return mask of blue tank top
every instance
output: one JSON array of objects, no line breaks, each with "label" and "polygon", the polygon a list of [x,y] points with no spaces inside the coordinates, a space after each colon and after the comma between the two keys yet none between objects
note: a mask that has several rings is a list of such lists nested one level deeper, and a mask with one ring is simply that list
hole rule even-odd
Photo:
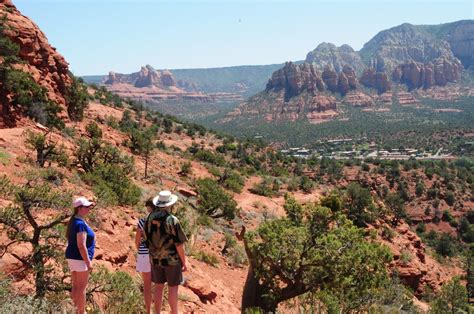
[{"label": "blue tank top", "polygon": [[66,250],[65,255],[67,259],[83,260],[78,248],[77,241],[77,233],[82,232],[87,232],[86,246],[89,258],[89,260],[93,260],[95,245],[95,235],[93,231],[87,224],[84,220],[73,216],[73,220],[70,229],[70,233]]}]

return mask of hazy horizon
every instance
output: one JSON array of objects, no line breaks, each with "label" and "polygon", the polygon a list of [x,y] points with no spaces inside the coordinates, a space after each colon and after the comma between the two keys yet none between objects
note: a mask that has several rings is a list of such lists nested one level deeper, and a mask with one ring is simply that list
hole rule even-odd
[{"label": "hazy horizon", "polygon": [[66,59],[75,75],[103,75],[111,71],[122,73],[136,72],[147,63],[158,69],[218,68],[235,66],[276,64],[305,59],[306,54],[322,42],[330,42],[337,45],[348,44],[358,51],[362,46],[380,31],[405,23],[419,24],[440,24],[473,18],[473,0],[452,1],[410,1],[404,0],[396,2],[367,0],[363,1],[254,1],[156,1],[104,0],[100,1],[54,0],[12,0],[19,10],[40,26],[52,44]]}]

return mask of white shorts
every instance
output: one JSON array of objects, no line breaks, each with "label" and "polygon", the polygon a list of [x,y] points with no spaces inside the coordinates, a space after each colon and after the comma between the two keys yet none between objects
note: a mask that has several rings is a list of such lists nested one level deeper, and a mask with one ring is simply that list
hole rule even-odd
[{"label": "white shorts", "polygon": [[88,271],[88,269],[85,262],[83,260],[67,259],[68,265],[71,272],[83,272]]},{"label": "white shorts", "polygon": [[148,273],[146,272],[151,272],[151,267],[149,258],[149,254],[137,254],[137,258],[136,271],[139,272]]}]

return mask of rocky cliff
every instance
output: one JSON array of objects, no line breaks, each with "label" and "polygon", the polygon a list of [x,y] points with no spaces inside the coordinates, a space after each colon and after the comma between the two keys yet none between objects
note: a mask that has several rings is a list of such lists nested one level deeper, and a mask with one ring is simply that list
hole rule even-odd
[{"label": "rocky cliff", "polygon": [[423,26],[423,29],[435,36],[448,42],[454,56],[460,60],[465,68],[471,68],[474,64],[474,20],[463,20],[461,21],[431,26],[432,25]]},{"label": "rocky cliff", "polygon": [[18,56],[22,62],[13,66],[30,74],[34,81],[46,89],[48,98],[53,101],[64,106],[66,105],[65,95],[67,86],[72,83],[69,73],[68,64],[62,56],[49,43],[45,35],[34,22],[27,17],[21,14],[9,0],[0,0],[0,14],[6,17],[5,23],[6,25],[5,35],[20,47]]},{"label": "rocky cliff", "polygon": [[357,78],[354,70],[349,66],[345,65],[339,73],[328,65],[322,72],[312,63],[305,63],[298,65],[288,61],[283,68],[273,73],[266,87],[266,92],[285,90],[285,98],[287,100],[304,92],[308,92],[314,95],[323,92],[328,91],[333,93],[338,92],[344,95],[350,90],[357,88]]},{"label": "rocky cliff", "polygon": [[421,88],[427,89],[436,86],[443,86],[450,82],[454,82],[459,80],[462,69],[462,63],[456,59],[439,58],[432,61],[434,62],[423,63],[412,61],[401,64],[396,67],[392,74],[392,79],[396,82],[400,82],[406,84],[409,90]]},{"label": "rocky cliff", "polygon": [[422,63],[426,63],[442,57],[449,59],[455,59],[448,42],[442,39],[440,39],[425,31],[420,27],[406,23],[380,32],[364,45],[360,52],[363,59],[366,63],[373,66],[378,71],[386,71],[391,72],[399,64],[412,61]]},{"label": "rocky cliff", "polygon": [[456,82],[460,77],[463,67],[447,39],[450,39],[455,46],[459,56],[466,57],[472,51],[467,51],[473,41],[469,37],[470,33],[469,29],[470,25],[461,25],[457,28],[452,28],[451,33],[459,35],[454,39],[447,31],[441,36],[440,31],[445,29],[440,26],[417,26],[409,24],[403,24],[396,27],[382,31],[364,45],[360,53],[365,62],[378,72],[390,73],[395,82],[405,83],[410,90],[420,88],[429,88],[433,86],[443,86],[450,82]]}]

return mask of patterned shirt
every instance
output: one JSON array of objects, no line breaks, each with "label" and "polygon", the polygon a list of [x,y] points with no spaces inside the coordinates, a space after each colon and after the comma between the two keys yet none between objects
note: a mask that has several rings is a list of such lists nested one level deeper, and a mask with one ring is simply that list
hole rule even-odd
[{"label": "patterned shirt", "polygon": [[185,235],[177,218],[168,212],[164,211],[156,211],[149,215],[145,224],[145,234],[147,238],[148,247],[149,249],[150,259],[154,265],[166,266],[173,265],[179,265],[181,262],[176,248],[176,244],[181,244],[187,241],[186,235]]},{"label": "patterned shirt", "polygon": [[138,254],[142,255],[146,255],[150,253],[149,252],[147,245],[146,247],[146,241],[144,235],[144,226],[146,218],[141,218],[138,220],[137,227],[138,229],[142,234],[140,245],[138,250]]}]

